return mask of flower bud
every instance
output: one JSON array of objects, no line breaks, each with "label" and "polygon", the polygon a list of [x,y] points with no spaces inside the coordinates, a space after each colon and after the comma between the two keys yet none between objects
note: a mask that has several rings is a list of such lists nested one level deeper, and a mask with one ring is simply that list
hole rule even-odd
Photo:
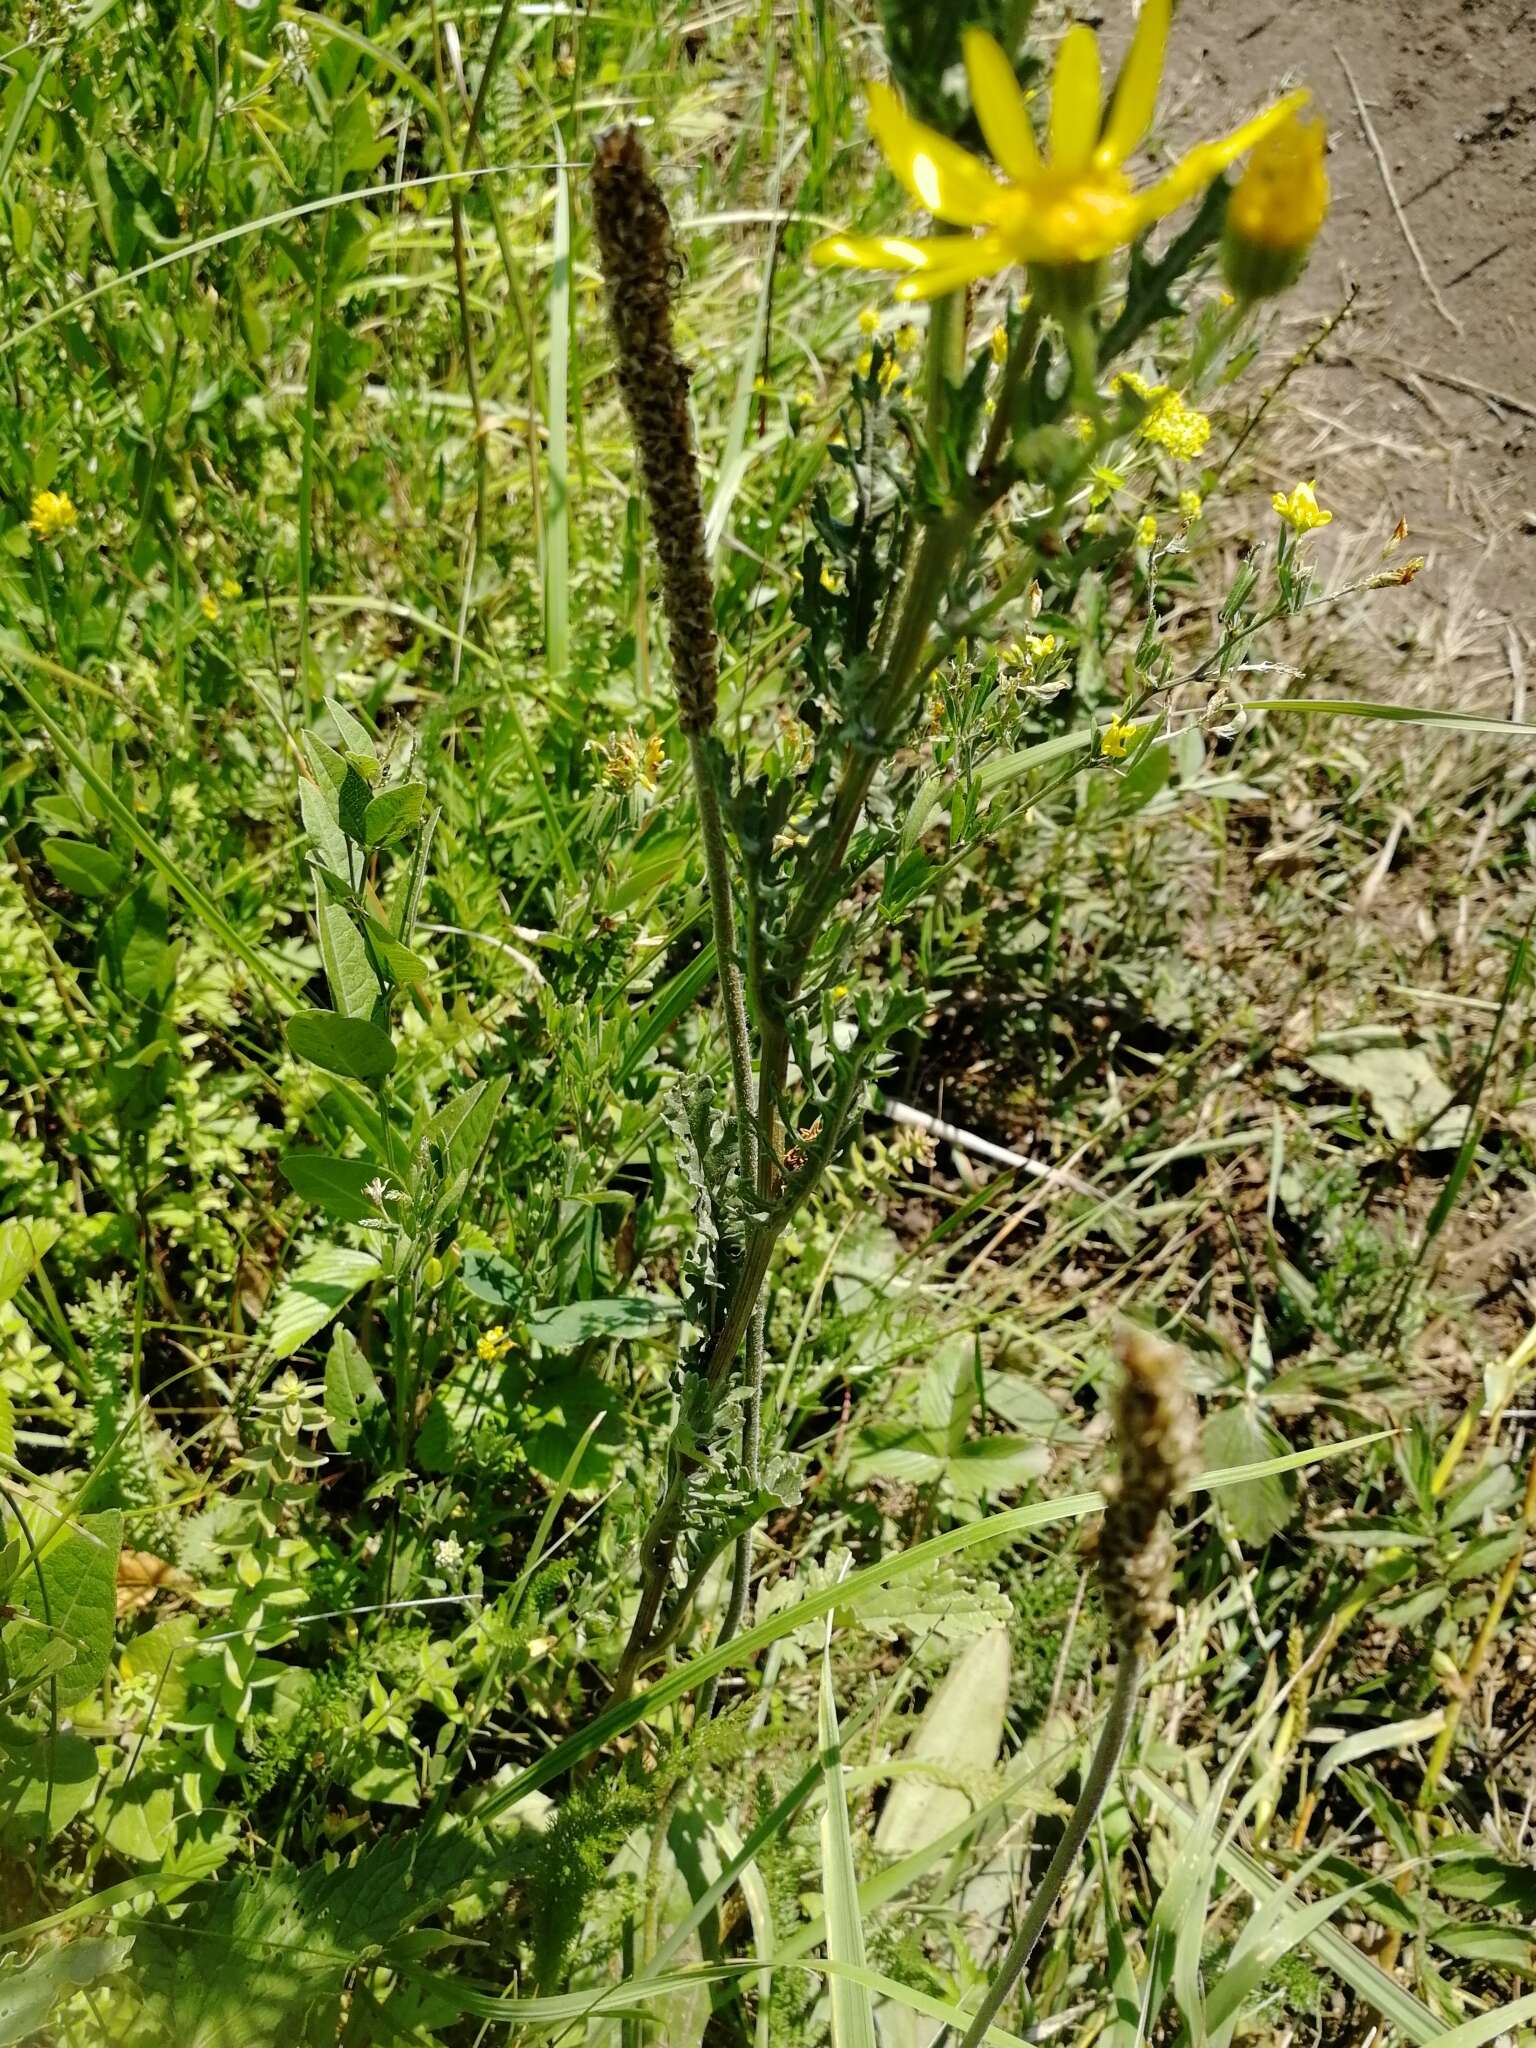
[{"label": "flower bud", "polygon": [[1222,269],[1229,287],[1241,299],[1250,301],[1282,292],[1300,275],[1327,212],[1329,189],[1324,163],[1326,136],[1321,120],[1305,120],[1293,114],[1254,146],[1246,170],[1231,195],[1226,212],[1222,249]]}]

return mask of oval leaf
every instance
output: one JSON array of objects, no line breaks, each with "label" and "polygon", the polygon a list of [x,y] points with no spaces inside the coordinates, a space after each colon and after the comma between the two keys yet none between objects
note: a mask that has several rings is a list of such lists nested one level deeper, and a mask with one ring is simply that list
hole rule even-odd
[{"label": "oval leaf", "polygon": [[356,1079],[379,1079],[393,1070],[397,1053],[389,1035],[364,1017],[345,1017],[333,1011],[312,1010],[299,1012],[287,1021],[284,1032],[288,1045],[297,1056],[329,1072]]},{"label": "oval leaf", "polygon": [[363,841],[370,847],[386,844],[400,837],[417,823],[422,813],[425,796],[425,785],[412,782],[384,791],[368,803],[363,820]]},{"label": "oval leaf", "polygon": [[356,1291],[380,1271],[380,1261],[372,1254],[331,1246],[315,1252],[296,1269],[281,1292],[267,1322],[267,1341],[274,1359],[287,1359],[333,1318]]},{"label": "oval leaf", "polygon": [[378,1209],[364,1191],[369,1184],[383,1177],[372,1161],[340,1158],[312,1151],[286,1155],[279,1163],[282,1174],[296,1193],[340,1220],[352,1223],[378,1219]]}]

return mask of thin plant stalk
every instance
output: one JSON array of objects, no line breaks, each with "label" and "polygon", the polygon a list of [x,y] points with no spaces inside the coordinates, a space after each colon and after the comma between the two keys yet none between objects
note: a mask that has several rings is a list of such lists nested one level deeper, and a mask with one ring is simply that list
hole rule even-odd
[{"label": "thin plant stalk", "polygon": [[1107,1717],[1077,1801],[1028,1910],[962,2040],[959,2048],[980,2048],[992,2024],[1025,1971],[1056,1902],[1094,1824],[1118,1767],[1134,1714],[1143,1664],[1139,1651],[1122,1652]]}]

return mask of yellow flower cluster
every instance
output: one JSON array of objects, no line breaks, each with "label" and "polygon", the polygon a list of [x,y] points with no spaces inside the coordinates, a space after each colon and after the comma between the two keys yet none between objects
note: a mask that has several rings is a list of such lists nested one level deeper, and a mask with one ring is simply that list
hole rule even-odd
[{"label": "yellow flower cluster", "polygon": [[901,301],[940,296],[1019,264],[1047,274],[1080,270],[1137,239],[1147,228],[1204,191],[1223,170],[1293,115],[1308,95],[1293,93],[1220,139],[1198,144],[1159,181],[1137,191],[1123,167],[1151,125],[1164,65],[1173,0],[1145,0],[1109,108],[1104,107],[1100,56],[1094,31],[1082,22],[1069,27],[1060,44],[1051,87],[1046,152],[1037,144],[1026,96],[1001,45],[978,27],[964,32],[963,51],[972,105],[996,169],[912,117],[892,87],[876,84],[869,89],[870,130],[892,170],[919,206],[966,233],[922,238],[838,234],[825,239],[811,253],[818,264],[904,272],[895,292]]},{"label": "yellow flower cluster", "polygon": [[34,535],[43,540],[51,539],[74,529],[79,521],[76,507],[67,493],[42,490],[33,495],[28,524]]},{"label": "yellow flower cluster", "polygon": [[1151,548],[1156,542],[1158,535],[1158,525],[1155,516],[1149,513],[1143,515],[1138,522],[1135,534],[1136,545],[1145,548]]},{"label": "yellow flower cluster", "polygon": [[489,1364],[499,1362],[511,1348],[510,1336],[503,1326],[495,1325],[482,1334],[477,1341],[476,1350],[479,1361]]},{"label": "yellow flower cluster", "polygon": [[1177,502],[1180,513],[1186,521],[1193,522],[1200,519],[1203,513],[1203,500],[1201,494],[1193,489],[1185,489],[1179,493]]},{"label": "yellow flower cluster", "polygon": [[1179,394],[1168,386],[1151,384],[1136,373],[1121,372],[1114,380],[1117,389],[1128,389],[1149,407],[1138,428],[1140,438],[1181,460],[1194,460],[1205,447],[1211,432],[1211,422],[1208,416],[1187,404]]},{"label": "yellow flower cluster", "polygon": [[1314,481],[1296,484],[1288,495],[1277,492],[1272,495],[1271,504],[1281,520],[1300,535],[1332,523],[1333,511],[1322,508],[1317,501]]}]

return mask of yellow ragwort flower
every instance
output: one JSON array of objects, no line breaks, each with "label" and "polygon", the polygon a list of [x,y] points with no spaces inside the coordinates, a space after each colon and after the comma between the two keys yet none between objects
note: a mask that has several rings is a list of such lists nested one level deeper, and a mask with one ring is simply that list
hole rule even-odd
[{"label": "yellow ragwort flower", "polygon": [[1097,38],[1084,23],[1069,27],[1058,51],[1050,97],[1047,154],[1042,158],[1023,91],[1001,46],[981,29],[966,30],[963,47],[972,104],[1000,178],[985,162],[912,118],[895,90],[880,83],[869,87],[870,130],[893,172],[916,200],[941,222],[980,233],[920,238],[833,235],[816,244],[812,260],[824,265],[905,272],[895,291],[899,300],[936,297],[1020,263],[1050,272],[1094,264],[1205,189],[1224,169],[1293,114],[1308,96],[1295,92],[1222,138],[1195,146],[1164,178],[1138,192],[1123,167],[1150,127],[1161,80],[1172,0],[1145,0],[1107,117],[1104,111]]},{"label": "yellow ragwort flower", "polygon": [[79,521],[76,507],[67,493],[41,489],[33,495],[28,527],[40,539],[47,540],[74,529]]},{"label": "yellow ragwort flower", "polygon": [[1327,214],[1329,186],[1324,164],[1326,137],[1321,120],[1302,120],[1293,113],[1255,146],[1247,168],[1232,194],[1226,214],[1222,250],[1224,275],[1239,297],[1250,300],[1274,294],[1289,285],[1299,273]]},{"label": "yellow ragwort flower", "polygon": [[1272,495],[1271,503],[1275,511],[1283,521],[1300,535],[1331,523],[1334,513],[1319,506],[1315,493],[1315,480],[1296,484],[1288,495],[1277,492]]},{"label": "yellow ragwort flower", "polygon": [[1122,759],[1141,737],[1144,728],[1140,725],[1122,720],[1117,716],[1100,732],[1099,739],[1100,752],[1103,757],[1114,759]]}]

